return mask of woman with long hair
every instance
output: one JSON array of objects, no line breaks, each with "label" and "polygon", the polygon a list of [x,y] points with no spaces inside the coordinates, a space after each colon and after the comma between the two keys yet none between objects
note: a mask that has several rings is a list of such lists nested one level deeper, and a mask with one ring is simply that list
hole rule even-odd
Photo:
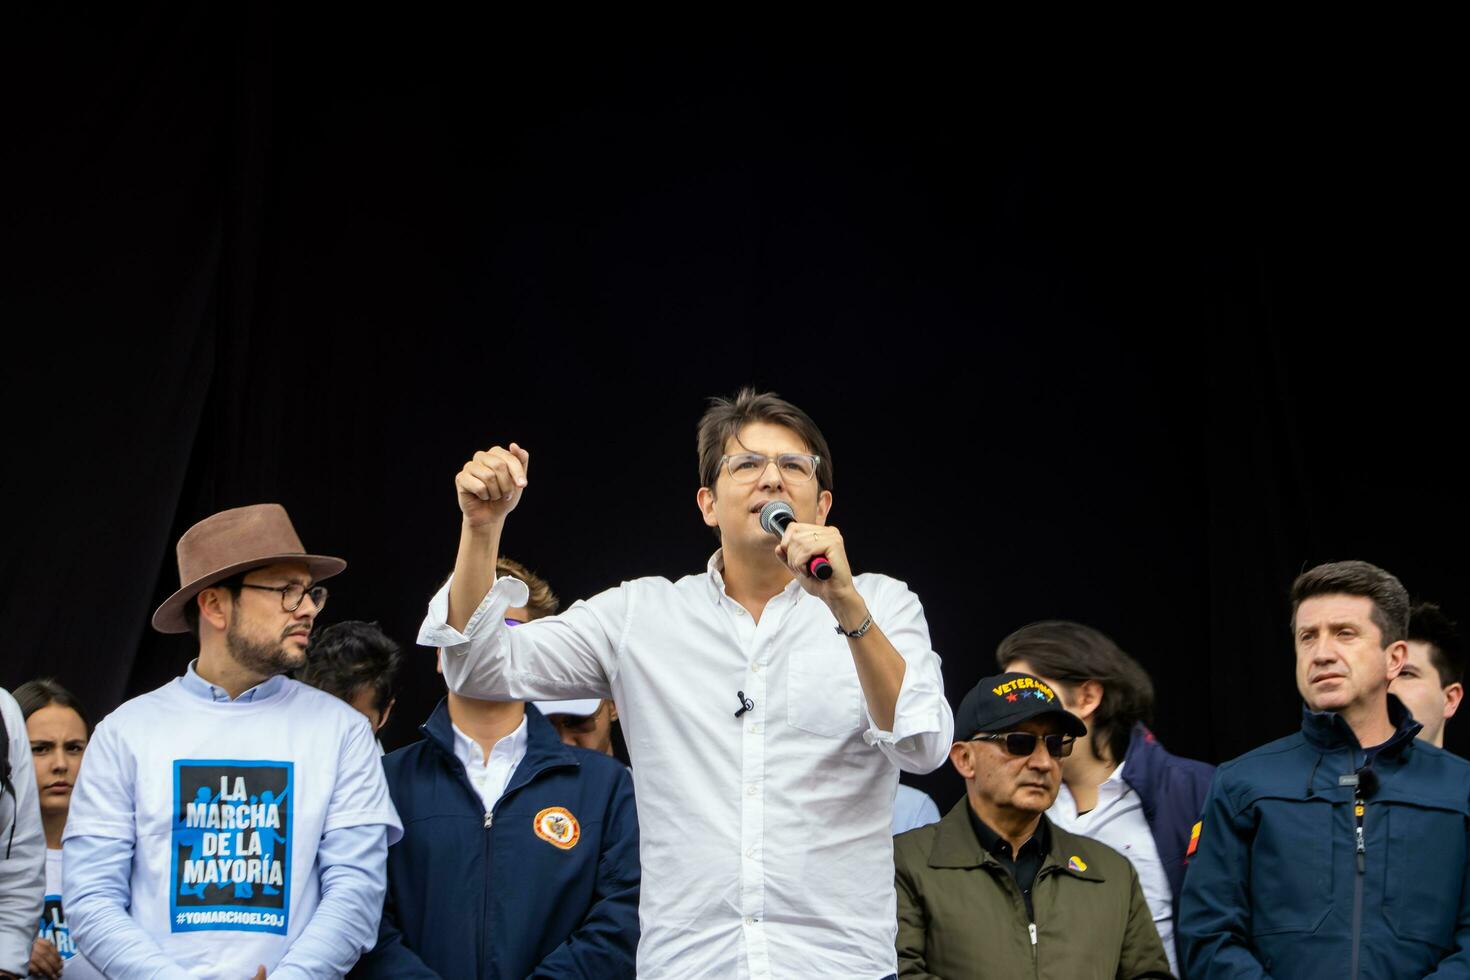
[{"label": "woman with long hair", "polygon": [[37,937],[33,944],[29,971],[34,976],[71,980],[90,980],[103,977],[76,949],[65,921],[62,890],[62,837],[77,776],[88,740],[89,726],[83,707],[76,697],[53,679],[37,679],[21,685],[13,694],[24,716],[31,745],[47,849],[45,903]]}]

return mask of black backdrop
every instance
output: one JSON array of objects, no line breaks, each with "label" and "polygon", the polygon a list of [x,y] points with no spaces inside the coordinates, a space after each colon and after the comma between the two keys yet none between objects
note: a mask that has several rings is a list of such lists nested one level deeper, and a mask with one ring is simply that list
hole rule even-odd
[{"label": "black backdrop", "polygon": [[[144,10],[15,14],[5,161],[6,458],[2,684],[55,674],[100,714],[183,670],[190,646],[146,628],[151,609],[176,586],[172,544],[186,526],[217,509],[269,499],[286,504],[309,548],[349,559],[323,620],[374,618],[407,646],[457,541],[452,476],[471,450],[515,438],[533,451],[532,485],[507,534],[506,550],[545,574],[567,601],[635,576],[698,570],[714,544],[695,514],[694,424],[707,396],[750,383],[777,390],[812,411],[834,447],[836,510],[855,565],[905,578],[924,601],[953,700],[992,668],[995,642],[1025,621],[1064,616],[1100,626],[1149,667],[1159,688],[1156,729],[1174,751],[1218,761],[1291,729],[1297,714],[1283,593],[1304,564],[1360,556],[1395,570],[1412,590],[1470,618],[1459,483],[1464,308],[1453,276],[1463,210],[1431,57],[1411,66],[1304,65],[1258,51],[1162,64],[972,47],[937,24],[852,38],[635,44],[631,25],[574,41],[551,32],[425,13],[350,19],[283,9],[160,4]],[[411,741],[439,689],[427,651],[410,657],[388,745]],[[961,791],[948,769],[916,781],[945,805]],[[1467,748],[1470,725],[1450,726],[1451,747]]]}]

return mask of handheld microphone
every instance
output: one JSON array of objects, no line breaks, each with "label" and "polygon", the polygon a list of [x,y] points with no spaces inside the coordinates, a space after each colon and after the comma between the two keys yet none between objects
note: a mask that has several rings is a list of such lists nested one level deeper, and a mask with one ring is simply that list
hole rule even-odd
[{"label": "handheld microphone", "polygon": [[[783,501],[773,500],[764,505],[760,512],[760,526],[769,533],[779,538],[783,536],[787,528],[794,520],[795,515],[790,505]],[[815,556],[807,564],[807,573],[823,582],[832,576],[832,566],[825,556]]]},{"label": "handheld microphone", "polygon": [[737,696],[742,706],[734,712],[734,717],[739,718],[746,712],[754,709],[754,703],[752,699],[746,697],[745,692],[737,690]]}]

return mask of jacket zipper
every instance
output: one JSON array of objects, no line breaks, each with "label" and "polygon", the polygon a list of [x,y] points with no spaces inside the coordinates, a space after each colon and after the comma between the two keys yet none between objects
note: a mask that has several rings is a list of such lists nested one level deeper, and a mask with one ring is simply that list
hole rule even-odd
[{"label": "jacket zipper", "polygon": [[1366,853],[1364,827],[1365,803],[1362,794],[1362,788],[1360,783],[1354,790],[1355,854],[1356,871],[1354,879],[1354,893],[1352,923],[1352,952],[1350,978],[1358,980],[1359,974],[1362,909],[1366,860]]}]

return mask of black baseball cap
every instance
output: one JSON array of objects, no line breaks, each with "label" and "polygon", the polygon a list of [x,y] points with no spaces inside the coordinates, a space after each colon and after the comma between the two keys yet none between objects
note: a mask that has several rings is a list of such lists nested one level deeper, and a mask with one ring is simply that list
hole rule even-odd
[{"label": "black baseball cap", "polygon": [[1008,672],[982,679],[964,698],[955,714],[955,738],[963,742],[977,734],[1003,731],[1020,722],[1043,715],[1056,715],[1062,723],[1064,734],[1079,737],[1087,734],[1087,727],[1080,719],[1066,710],[1057,694],[1050,685],[1030,675],[1018,672]]}]

